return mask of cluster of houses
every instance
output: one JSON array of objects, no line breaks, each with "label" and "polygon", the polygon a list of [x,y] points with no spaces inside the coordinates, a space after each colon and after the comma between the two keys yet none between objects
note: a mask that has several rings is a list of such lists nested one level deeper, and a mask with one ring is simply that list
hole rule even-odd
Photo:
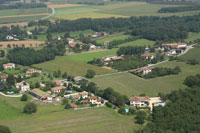
[{"label": "cluster of houses", "polygon": [[97,32],[93,34],[88,34],[88,37],[96,38],[101,36],[105,36],[109,35],[105,32]]},{"label": "cluster of houses", "polygon": [[137,108],[149,107],[152,112],[153,107],[156,106],[164,106],[166,105],[166,101],[165,103],[160,97],[151,97],[151,98],[147,96],[134,96],[129,98],[130,106],[133,106]]},{"label": "cluster of houses", "polygon": [[162,48],[166,49],[169,51],[165,52],[165,55],[170,56],[176,55],[180,53],[183,53],[186,48],[187,48],[187,44],[185,43],[163,43],[162,46]]},{"label": "cluster of houses", "polygon": [[76,40],[72,38],[67,38],[68,43],[69,47],[70,48],[74,48],[77,46],[75,45],[80,45],[81,48],[83,45],[88,45],[90,49],[90,50],[100,48],[95,45],[91,43],[87,44],[84,43]]}]

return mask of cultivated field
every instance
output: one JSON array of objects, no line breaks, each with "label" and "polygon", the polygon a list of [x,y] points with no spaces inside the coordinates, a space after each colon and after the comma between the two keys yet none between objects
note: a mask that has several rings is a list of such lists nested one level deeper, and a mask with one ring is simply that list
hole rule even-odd
[{"label": "cultivated field", "polygon": [[77,76],[77,75],[84,76],[87,72],[88,69],[93,69],[96,73],[97,74],[101,74],[112,73],[113,71],[114,70],[109,70],[99,67],[92,65],[87,64],[83,62],[77,61],[70,59],[69,60],[67,56],[62,56],[64,57],[56,57],[56,59],[52,61],[49,61],[44,63],[33,65],[36,67],[41,68],[48,71],[56,71],[60,69],[62,73],[66,72],[70,75]]},{"label": "cultivated field", "polygon": [[129,42],[119,45],[119,47],[126,46],[153,46],[155,43],[155,41],[153,41],[145,39],[139,39],[131,42]]},{"label": "cultivated field", "polygon": [[45,42],[43,41],[36,41],[28,40],[26,41],[6,41],[0,42],[0,48],[6,48],[21,47],[39,47],[43,46]]},{"label": "cultivated field", "polygon": [[161,77],[152,79],[147,79],[147,80],[140,78],[139,77],[129,73],[122,73],[97,77],[91,80],[97,83],[101,88],[111,87],[117,91],[128,96],[137,95],[144,93],[149,96],[156,96],[160,92],[164,93],[168,93],[172,91],[172,90],[176,90],[180,88],[184,88],[185,87],[183,83],[184,80],[187,76],[195,74],[200,73],[200,65],[194,65],[196,66],[186,64],[185,62],[177,62],[173,61],[175,62],[168,62],[158,66],[169,67],[173,67],[178,66],[180,67],[182,71],[181,73],[177,75]]}]

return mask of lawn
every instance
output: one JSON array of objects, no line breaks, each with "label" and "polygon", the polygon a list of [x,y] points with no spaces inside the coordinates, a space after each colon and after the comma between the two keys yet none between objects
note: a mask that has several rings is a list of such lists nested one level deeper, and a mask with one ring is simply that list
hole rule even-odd
[{"label": "lawn", "polygon": [[80,110],[75,110],[57,111],[49,113],[46,113],[42,114],[38,113],[31,115],[24,115],[23,117],[19,117],[15,119],[9,120],[0,121],[0,125],[1,124],[9,126],[12,131],[16,133],[31,133],[35,132],[46,133],[46,132],[51,133],[64,133],[68,132],[72,133],[77,133],[81,131],[81,133],[99,133],[112,132],[119,133],[123,132],[124,133],[128,133],[133,132],[133,128],[136,129],[141,128],[141,126],[134,124],[134,118],[131,116],[123,116],[117,113],[112,109],[107,108],[103,107],[103,108],[90,109]]},{"label": "lawn", "polygon": [[118,40],[122,40],[132,36],[128,35],[117,35],[119,36],[105,37],[106,38],[96,40],[98,44],[99,43],[103,43],[105,41],[109,41]]},{"label": "lawn", "polygon": [[153,46],[155,43],[155,41],[153,41],[145,39],[139,39],[131,42],[129,42],[119,45],[119,47],[126,46]]},{"label": "lawn", "polygon": [[98,74],[102,74],[111,73],[114,71],[103,68],[92,65],[87,64],[83,62],[77,61],[70,59],[67,58],[67,56],[63,56],[61,57],[56,57],[56,59],[54,60],[39,64],[33,65],[34,67],[41,68],[44,70],[49,71],[51,72],[56,71],[60,69],[62,73],[66,72],[71,75],[76,76],[78,75],[83,76],[86,74],[88,69],[91,69],[95,71],[97,75]]},{"label": "lawn", "polygon": [[124,94],[128,96],[139,95],[143,93],[144,93],[149,96],[156,96],[160,92],[164,93],[168,93],[172,91],[172,90],[176,90],[180,88],[184,88],[185,87],[183,83],[184,80],[187,76],[199,73],[200,71],[200,65],[194,65],[196,66],[189,65],[183,62],[177,62],[173,61],[175,62],[168,62],[158,66],[169,67],[171,67],[180,66],[180,67],[182,71],[180,74],[176,75],[162,77],[151,79],[146,80],[129,73],[122,73],[110,75],[100,76],[93,79],[91,80],[97,83],[100,87],[101,88],[111,87],[122,94]]},{"label": "lawn", "polygon": [[87,63],[89,61],[93,60],[95,58],[99,58],[110,55],[115,55],[117,51],[117,49],[114,49],[110,50],[95,52],[83,53],[79,54],[71,55],[65,57],[66,59],[70,59],[76,61],[84,62]]}]

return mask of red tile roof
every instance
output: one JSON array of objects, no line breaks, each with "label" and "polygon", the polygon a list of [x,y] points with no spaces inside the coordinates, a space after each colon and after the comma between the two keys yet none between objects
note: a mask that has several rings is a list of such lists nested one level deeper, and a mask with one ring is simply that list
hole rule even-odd
[{"label": "red tile roof", "polygon": [[155,55],[153,54],[143,54],[140,56],[145,57],[151,57]]},{"label": "red tile roof", "polygon": [[74,104],[70,104],[71,108],[78,108],[79,106]]},{"label": "red tile roof", "polygon": [[67,88],[64,86],[57,86],[59,87],[55,87],[50,90],[54,91],[59,90],[63,90]]},{"label": "red tile roof", "polygon": [[136,96],[132,97],[128,100],[133,101],[144,101],[149,100],[149,97],[147,96],[142,97]]}]

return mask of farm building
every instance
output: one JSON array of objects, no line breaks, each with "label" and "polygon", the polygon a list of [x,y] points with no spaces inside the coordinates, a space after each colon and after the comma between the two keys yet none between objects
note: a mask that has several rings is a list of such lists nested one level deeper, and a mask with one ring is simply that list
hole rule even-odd
[{"label": "farm building", "polygon": [[34,90],[30,90],[29,93],[31,95],[39,99],[40,100],[52,100],[52,97],[47,93],[41,90],[37,89],[32,89]]},{"label": "farm building", "polygon": [[166,43],[162,44],[163,49],[164,48],[171,49],[183,49],[187,47],[187,44],[185,43],[167,43],[169,44]]},{"label": "farm building", "polygon": [[130,103],[131,106],[140,107],[145,107],[149,105],[149,102],[150,100],[148,96],[141,97],[137,96],[133,96],[135,97],[132,97],[129,99]]}]

